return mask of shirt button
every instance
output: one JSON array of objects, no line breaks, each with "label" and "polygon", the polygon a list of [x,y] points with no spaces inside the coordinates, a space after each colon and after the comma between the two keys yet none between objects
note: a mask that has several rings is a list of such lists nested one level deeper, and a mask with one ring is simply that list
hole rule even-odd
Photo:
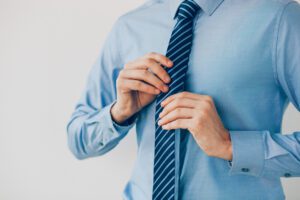
[{"label": "shirt button", "polygon": [[250,171],[249,168],[242,168],[241,171],[244,172],[249,172]]},{"label": "shirt button", "polygon": [[285,173],[284,176],[287,177],[291,177],[291,174],[289,173]]}]

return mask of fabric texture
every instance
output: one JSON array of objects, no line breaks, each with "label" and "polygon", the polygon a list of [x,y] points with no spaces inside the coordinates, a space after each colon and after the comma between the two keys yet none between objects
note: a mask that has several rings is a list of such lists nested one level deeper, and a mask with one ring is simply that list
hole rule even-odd
[{"label": "fabric texture", "polygon": [[178,183],[176,178],[176,169],[179,169],[179,166],[175,166],[175,161],[176,157],[175,150],[175,130],[165,130],[157,123],[159,119],[159,115],[163,109],[161,102],[170,96],[184,90],[185,76],[187,71],[190,52],[192,47],[193,33],[193,21],[200,8],[199,5],[192,0],[185,0],[180,5],[178,9],[177,16],[178,20],[172,32],[167,51],[166,56],[173,61],[173,67],[171,68],[164,67],[171,78],[172,82],[168,84],[169,88],[168,92],[159,94],[156,99],[155,126],[155,144],[154,167],[153,194],[153,200],[165,200],[177,199],[175,192],[175,187],[178,187]]},{"label": "fabric texture", "polygon": [[[199,147],[187,129],[175,130],[175,137],[185,135],[182,140],[175,140],[175,155],[184,159],[176,159],[175,164],[180,166],[180,170],[176,171],[175,178],[179,180],[179,188],[175,192],[179,199],[188,200],[208,199],[217,200],[247,199],[280,200],[285,198],[279,178],[300,177],[300,131],[284,132],[281,129],[282,118],[287,105],[291,104],[300,112],[300,7],[297,2],[289,0],[194,0],[203,10],[194,18],[193,44],[186,73],[185,90],[193,93],[209,95],[213,98],[219,115],[225,127],[229,130],[233,147],[233,159],[231,165],[225,160],[208,156]],[[101,49],[97,60],[91,70],[85,87],[67,126],[69,148],[78,159],[84,159],[104,155],[118,145],[131,129],[135,129],[138,150],[132,173],[124,189],[123,200],[150,200],[152,196],[155,137],[155,101],[146,106],[126,123],[122,125],[115,123],[111,118],[110,109],[116,100],[116,79],[126,63],[150,52],[166,53],[172,31],[176,23],[175,15],[182,0],[148,1],[143,5],[121,16],[114,25]]]}]

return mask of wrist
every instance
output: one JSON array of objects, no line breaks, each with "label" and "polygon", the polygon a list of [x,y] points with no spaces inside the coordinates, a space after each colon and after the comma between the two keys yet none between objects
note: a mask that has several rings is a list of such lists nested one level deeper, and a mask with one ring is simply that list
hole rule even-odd
[{"label": "wrist", "polygon": [[224,144],[224,159],[231,161],[233,156],[232,155],[232,143],[231,141],[229,132],[226,129],[226,136],[227,136],[225,141]]},{"label": "wrist", "polygon": [[226,160],[232,161],[233,154],[232,153],[232,145],[231,141],[230,141],[227,147],[227,153]]},{"label": "wrist", "polygon": [[129,114],[129,112],[126,112],[126,110],[119,107],[119,106],[116,101],[116,103],[113,104],[110,110],[110,115],[111,113],[112,118],[116,123],[121,124],[123,123],[133,115],[134,114]]}]

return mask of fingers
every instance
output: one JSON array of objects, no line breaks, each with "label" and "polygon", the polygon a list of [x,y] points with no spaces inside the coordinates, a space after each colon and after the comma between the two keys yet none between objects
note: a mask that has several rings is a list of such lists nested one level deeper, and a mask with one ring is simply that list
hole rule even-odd
[{"label": "fingers", "polygon": [[150,69],[152,73],[153,73],[163,81],[166,83],[168,83],[172,80],[171,79],[169,75],[165,70],[162,65],[169,67],[173,66],[173,64],[171,60],[161,54],[155,53],[150,53],[148,54],[147,54],[141,58],[140,58],[135,61],[127,63],[124,68],[129,69]]},{"label": "fingers", "polygon": [[202,95],[188,92],[184,91],[186,92],[181,92],[173,95],[164,100],[161,104],[163,108],[162,112],[159,114],[160,119],[158,124],[163,126],[164,125],[170,124],[177,120],[182,119],[190,119],[194,118],[202,113],[206,115],[210,113],[211,109],[214,108],[214,104],[212,98],[206,95]]},{"label": "fingers", "polygon": [[190,128],[191,120],[192,119],[178,119],[162,126],[162,129],[168,130],[175,129],[180,129],[178,128],[184,129],[188,129]]},{"label": "fingers", "polygon": [[170,59],[163,55],[158,53],[152,52],[149,53],[144,56],[145,58],[149,58],[155,60],[157,62],[158,62],[167,67],[171,67],[173,64],[173,63]]},{"label": "fingers", "polygon": [[162,65],[168,67],[172,67],[173,65],[172,61],[164,55],[157,53],[151,52],[136,60],[128,63],[123,67],[125,68],[120,71],[118,81],[118,87],[129,90],[137,90],[143,92],[154,94],[159,94],[161,90],[163,92],[167,92],[169,89],[167,85],[171,80],[171,78]]},{"label": "fingers", "polygon": [[159,90],[152,86],[141,81],[128,79],[123,79],[123,81],[121,85],[120,86],[121,89],[130,90],[135,90],[139,91],[156,95],[160,93],[160,90]]},{"label": "fingers", "polygon": [[167,92],[168,90],[168,86],[161,80],[156,76],[152,73],[145,69],[125,69],[120,72],[120,78],[127,79],[131,79],[136,80],[143,81],[155,87],[163,92]]},{"label": "fingers", "polygon": [[175,108],[177,109],[173,110],[166,115],[158,121],[158,125],[164,125],[178,119],[188,118],[192,118],[193,116],[192,112],[193,114],[194,109],[190,108]]},{"label": "fingers", "polygon": [[202,100],[206,102],[211,104],[212,102],[213,104],[213,101],[211,97],[207,95],[205,95],[197,94],[185,91],[183,92],[177,93],[168,97],[164,100],[161,102],[161,106],[163,106],[163,107],[170,103],[172,101],[177,98],[188,98],[196,100]]},{"label": "fingers", "polygon": [[176,109],[177,108],[184,107],[191,108],[195,108],[197,103],[198,102],[193,99],[185,98],[176,98],[168,104],[165,105],[162,111],[159,115],[160,118],[162,118],[170,112]]}]

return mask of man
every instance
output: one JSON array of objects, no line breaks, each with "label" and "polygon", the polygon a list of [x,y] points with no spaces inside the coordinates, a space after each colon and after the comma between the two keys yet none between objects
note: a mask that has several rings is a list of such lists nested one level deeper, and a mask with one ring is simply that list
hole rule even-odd
[{"label": "man", "polygon": [[140,7],[120,17],[109,34],[98,60],[91,70],[85,90],[67,127],[69,147],[75,156],[80,159],[102,155],[114,148],[135,124],[138,143],[138,154],[133,173],[124,191],[123,199],[145,200],[150,199],[218,200],[249,199],[264,199],[276,200],[285,198],[279,177],[300,177],[300,132],[282,134],[281,129],[282,116],[290,101],[300,112],[300,7],[298,3],[287,0],[163,0],[161,1],[149,1]]}]

